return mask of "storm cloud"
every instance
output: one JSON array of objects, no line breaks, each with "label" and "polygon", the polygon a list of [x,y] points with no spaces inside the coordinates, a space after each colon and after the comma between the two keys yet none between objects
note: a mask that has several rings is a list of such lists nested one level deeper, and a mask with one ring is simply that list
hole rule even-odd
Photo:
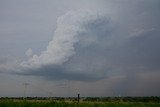
[{"label": "storm cloud", "polygon": [[[19,77],[22,82],[24,78],[28,79],[33,80],[35,84],[39,83],[41,87],[47,87],[47,84],[42,84],[46,82],[53,84],[57,84],[52,87],[57,94],[57,96],[62,95],[67,95],[58,84],[64,81],[68,81],[72,83],[70,88],[75,88],[79,87],[81,89],[81,93],[85,96],[103,96],[110,95],[112,96],[122,94],[127,96],[131,95],[132,96],[160,95],[159,91],[160,89],[160,55],[160,21],[159,23],[160,15],[159,10],[160,0],[136,0],[132,1],[124,0],[91,0],[83,0],[79,1],[73,0],[52,1],[48,0],[46,2],[42,1],[22,1],[18,0],[9,2],[10,1],[1,1],[0,5],[3,4],[0,8],[0,23],[1,21],[0,30],[0,73],[1,79],[0,83],[6,86],[3,82],[7,76]],[[12,84],[10,80],[5,80],[10,84]],[[18,89],[16,93],[20,93]],[[4,92],[5,92],[5,88],[3,88]],[[33,93],[37,93],[37,89],[36,91]],[[98,93],[97,90],[101,90]]]},{"label": "storm cloud", "polygon": [[159,67],[160,61],[159,57],[160,50],[158,47],[160,44],[159,42],[160,38],[158,34],[160,34],[159,30],[156,28],[139,29],[135,31],[128,33],[128,35],[121,36],[121,38],[119,41],[119,36],[121,35],[121,32],[118,32],[120,35],[117,34],[117,32],[119,29],[109,15],[105,14],[99,14],[95,12],[85,11],[70,11],[65,14],[61,16],[57,19],[57,27],[54,33],[53,40],[49,42],[49,44],[46,49],[46,51],[44,51],[39,55],[34,55],[27,61],[21,62],[22,70],[22,74],[29,75],[41,76],[47,79],[56,80],[64,79],[86,81],[90,81],[102,79],[113,74],[118,74],[123,72],[124,76],[129,73],[144,72],[155,72],[159,71]]},{"label": "storm cloud", "polygon": [[[107,66],[106,67],[105,49],[106,49],[104,45],[107,39],[112,39],[112,35],[111,32],[113,28],[111,27],[113,26],[111,20],[108,16],[96,13],[92,13],[88,11],[84,12],[85,11],[70,11],[65,14],[57,19],[57,28],[54,33],[53,40],[49,42],[49,44],[46,49],[46,51],[44,51],[39,55],[34,55],[27,61],[22,62],[21,64],[22,68],[22,72],[25,71],[25,74],[35,75],[39,75],[44,76],[51,79],[65,79],[84,80],[88,80],[91,78],[96,79],[101,78],[105,76],[104,74],[111,68]],[[102,61],[97,61],[100,60]]]}]

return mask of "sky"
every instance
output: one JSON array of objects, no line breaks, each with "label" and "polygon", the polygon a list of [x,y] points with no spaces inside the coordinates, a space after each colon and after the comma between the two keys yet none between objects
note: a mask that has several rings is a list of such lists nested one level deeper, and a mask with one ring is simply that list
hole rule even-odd
[{"label": "sky", "polygon": [[[160,25],[159,0],[79,0],[10,0],[0,0],[0,97],[20,97],[25,95],[28,96],[44,96],[49,97],[53,96],[66,97],[76,97],[78,92],[83,97],[91,96],[89,97],[123,96],[160,96],[160,47]],[[25,89],[25,83],[28,84]]]}]

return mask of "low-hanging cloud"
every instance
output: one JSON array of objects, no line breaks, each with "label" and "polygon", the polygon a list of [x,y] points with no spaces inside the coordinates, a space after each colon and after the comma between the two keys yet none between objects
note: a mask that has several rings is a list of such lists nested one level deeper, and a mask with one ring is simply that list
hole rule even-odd
[{"label": "low-hanging cloud", "polygon": [[72,80],[91,81],[101,79],[112,74],[117,74],[121,73],[121,75],[126,74],[129,72],[131,73],[142,72],[159,71],[159,65],[160,61],[159,56],[160,51],[158,47],[160,38],[159,35],[160,31],[156,28],[141,28],[131,32],[125,35],[123,35],[126,29],[121,30],[115,26],[115,23],[109,15],[96,13],[91,11],[70,11],[65,14],[61,16],[57,20],[57,27],[54,33],[53,39],[49,43],[45,51],[44,51],[39,55],[34,55],[26,61],[24,61],[20,64],[21,66],[19,70],[19,73],[25,75],[43,76],[47,79],[53,80],[66,79]]},{"label": "low-hanging cloud", "polygon": [[[45,51],[44,51],[39,55],[35,55],[26,61],[23,61],[21,64],[22,72],[20,73],[31,75],[39,75],[44,76],[51,79],[66,79],[83,80],[96,79],[104,77],[103,73],[110,68],[106,67],[104,58],[104,54],[103,56],[98,55],[96,51],[98,51],[97,48],[100,51],[103,51],[104,47],[101,43],[102,41],[103,45],[105,40],[110,39],[111,32],[112,26],[111,19],[107,16],[103,14],[89,12],[75,11],[70,11],[65,14],[57,19],[57,27],[54,33],[53,39],[49,43]],[[100,62],[97,60],[101,60]]]}]

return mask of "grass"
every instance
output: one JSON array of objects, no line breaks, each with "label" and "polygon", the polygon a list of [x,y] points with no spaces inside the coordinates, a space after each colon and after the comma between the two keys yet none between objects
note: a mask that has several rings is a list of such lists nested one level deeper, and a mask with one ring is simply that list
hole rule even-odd
[{"label": "grass", "polygon": [[160,103],[155,103],[147,102],[149,103],[145,102],[147,103],[141,102],[91,102],[83,101],[79,103],[78,103],[74,101],[53,101],[47,100],[43,101],[29,100],[0,100],[0,107],[160,107]]}]

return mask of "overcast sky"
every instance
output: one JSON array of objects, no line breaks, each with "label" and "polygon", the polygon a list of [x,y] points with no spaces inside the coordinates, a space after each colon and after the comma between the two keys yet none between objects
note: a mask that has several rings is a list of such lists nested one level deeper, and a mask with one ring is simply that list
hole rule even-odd
[{"label": "overcast sky", "polygon": [[28,83],[26,91],[27,96],[75,96],[79,93],[83,96],[160,96],[160,38],[160,6],[160,0],[78,0],[9,0],[0,0],[0,96],[24,96],[24,83]]}]

